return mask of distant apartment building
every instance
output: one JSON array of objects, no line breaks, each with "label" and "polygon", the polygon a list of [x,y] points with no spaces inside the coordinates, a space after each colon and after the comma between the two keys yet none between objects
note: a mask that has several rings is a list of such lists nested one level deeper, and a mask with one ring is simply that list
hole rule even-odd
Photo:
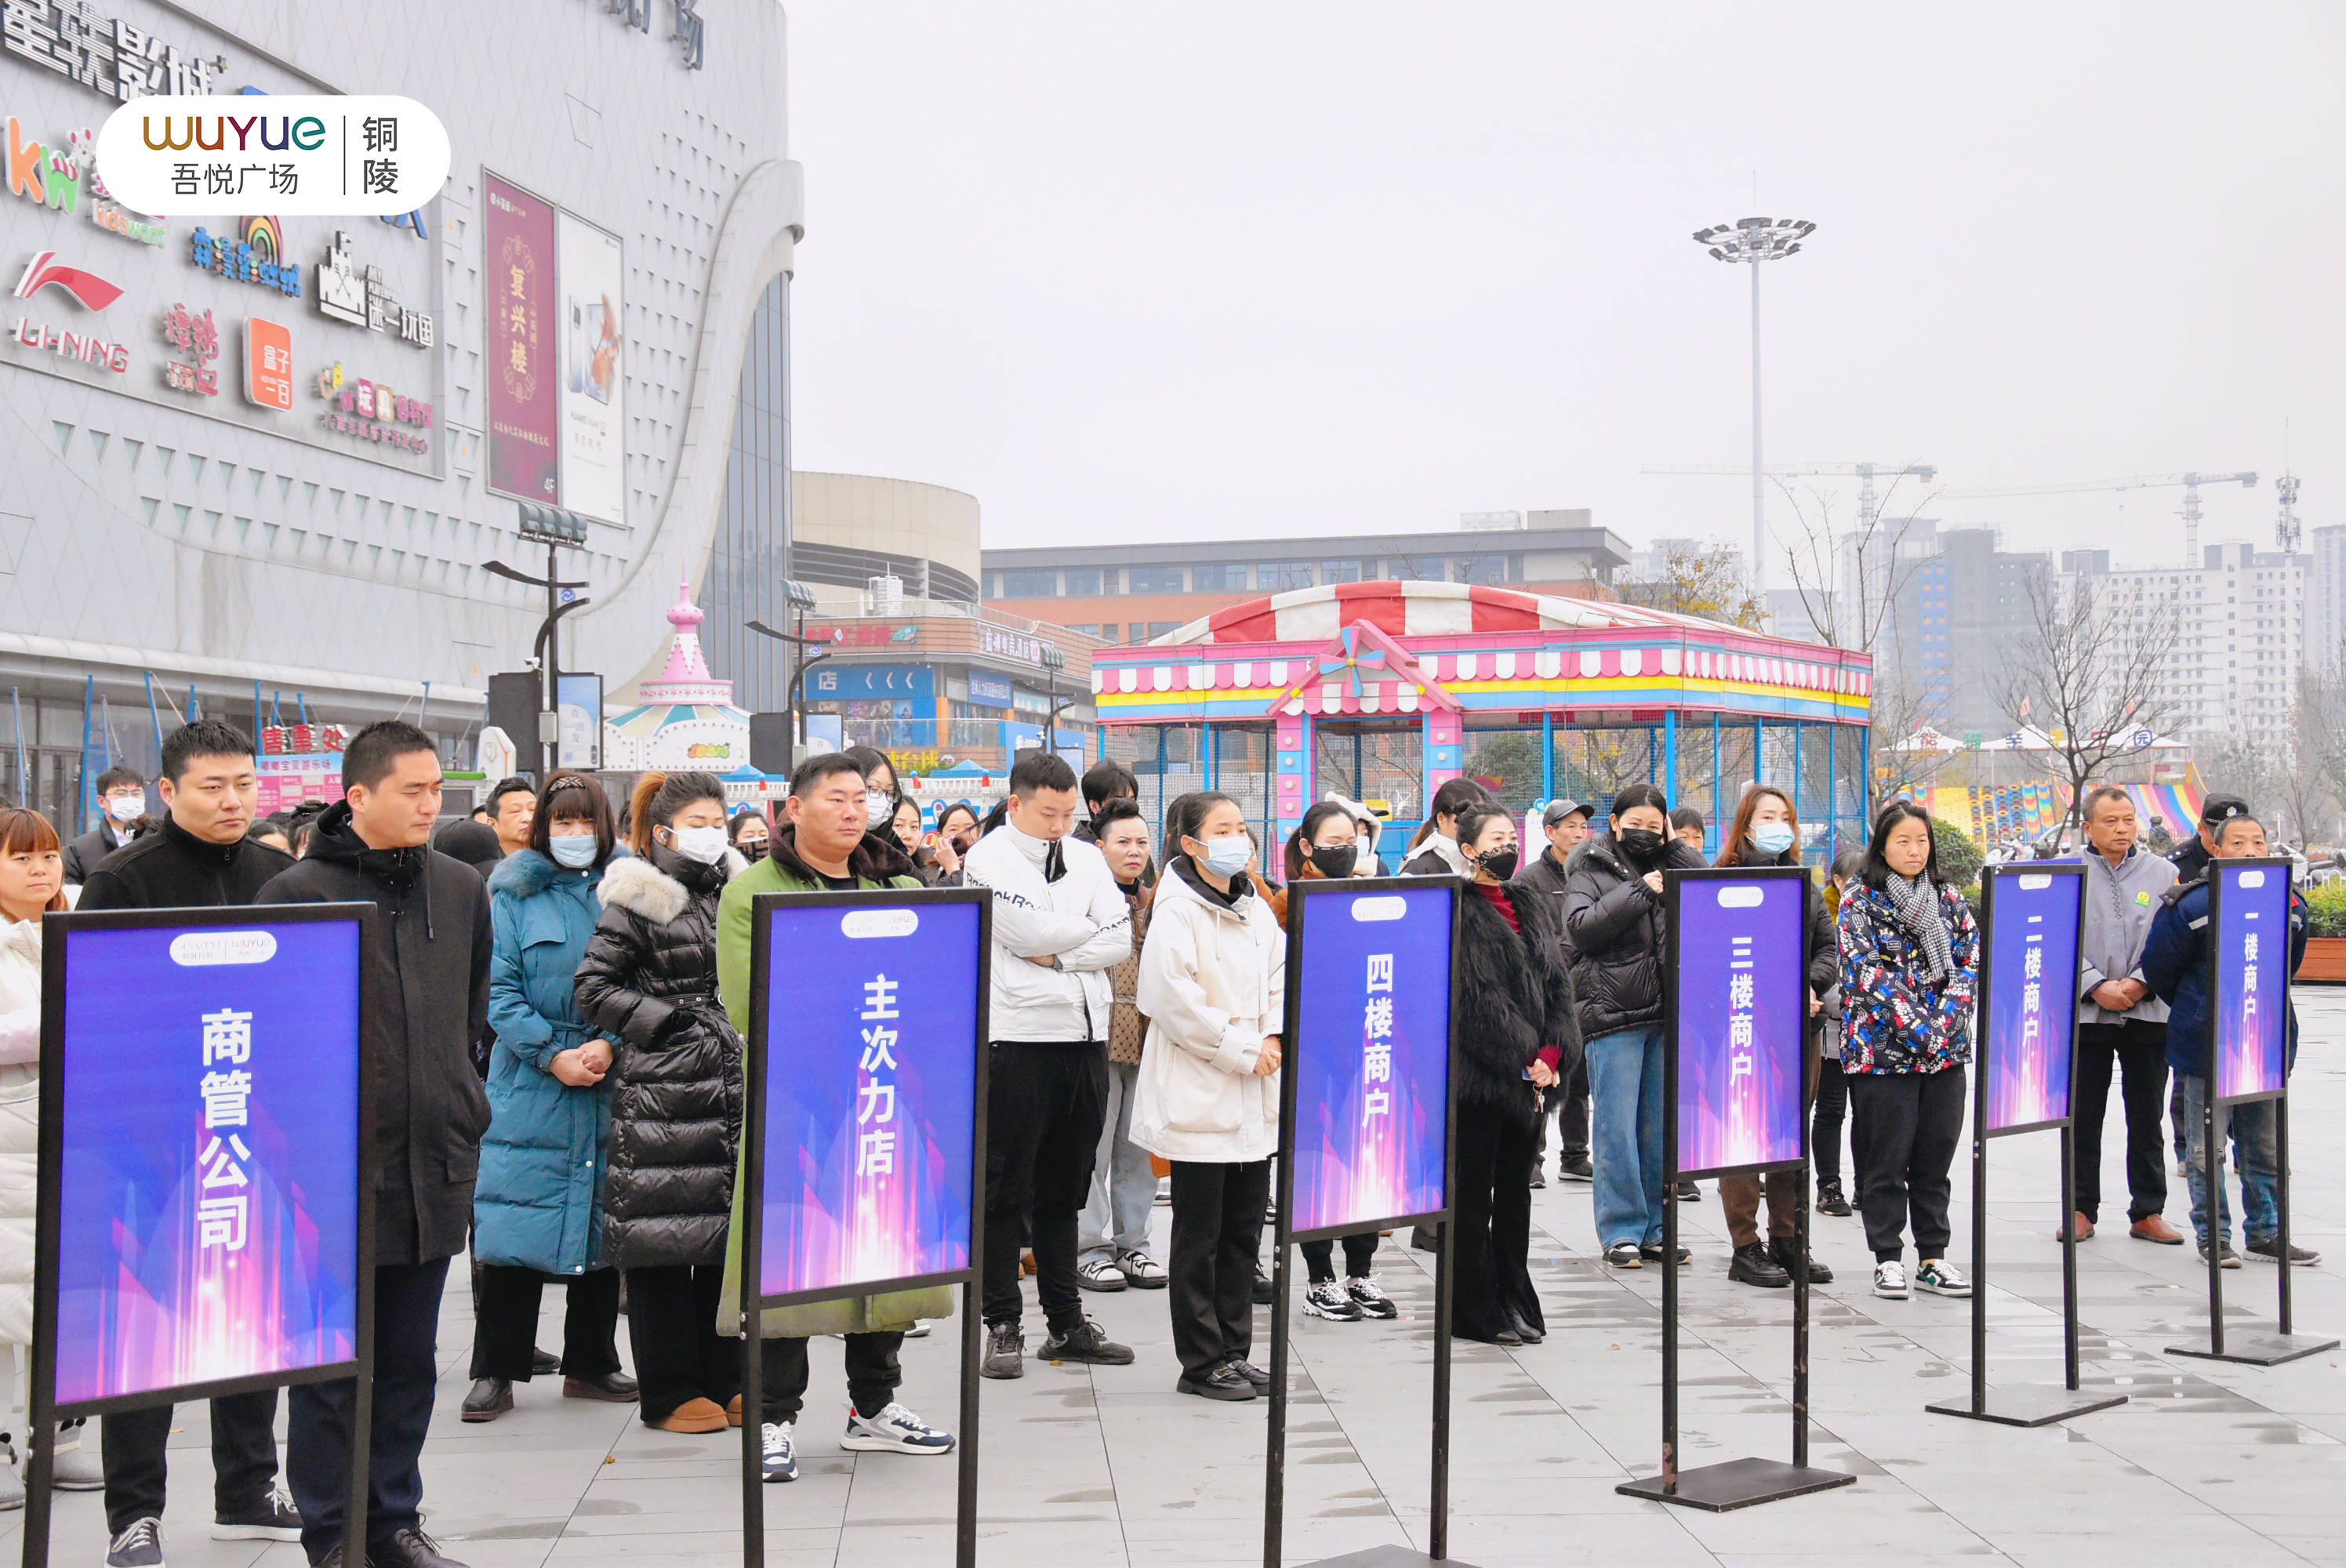
[{"label": "distant apartment building", "polygon": [[1612,598],[1615,574],[1629,564],[1631,551],[1625,539],[1591,524],[1587,509],[1468,514],[1456,531],[1263,540],[1175,542],[1145,545],[1099,544],[983,551],[980,575],[985,604],[1006,613],[1048,622],[1112,643],[1139,645],[1220,609],[1272,593],[1325,585],[1382,580],[1484,584],[1560,596]]},{"label": "distant apartment building", "polygon": [[2008,655],[2025,641],[2031,629],[2030,583],[2052,572],[2049,555],[2004,551],[1994,528],[1941,528],[1933,523],[1912,525],[1898,544],[1897,558],[1884,567],[1890,598],[1876,659],[1882,684],[1910,693],[1912,719],[1956,736],[2003,734],[2019,720],[2002,702]]},{"label": "distant apartment building", "polygon": [[2333,675],[2346,674],[2346,525],[2329,525],[2307,531],[2308,552],[2301,559],[2305,568],[2306,626],[2306,660],[2309,667]]}]

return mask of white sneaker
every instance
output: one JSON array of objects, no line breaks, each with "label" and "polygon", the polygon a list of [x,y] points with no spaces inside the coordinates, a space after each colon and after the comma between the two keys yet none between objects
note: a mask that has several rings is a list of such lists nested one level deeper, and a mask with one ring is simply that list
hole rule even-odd
[{"label": "white sneaker", "polygon": [[1331,1279],[1310,1285],[1305,1299],[1307,1311],[1316,1316],[1336,1321],[1352,1322],[1361,1320],[1363,1315],[1361,1308],[1337,1281]]},{"label": "white sneaker", "polygon": [[1908,1280],[1902,1259],[1878,1261],[1874,1271],[1872,1292],[1877,1297],[1891,1299],[1907,1299],[1909,1295]]},{"label": "white sneaker", "polygon": [[1372,1278],[1352,1278],[1346,1281],[1346,1293],[1365,1317],[1382,1319],[1397,1319],[1398,1308]]},{"label": "white sneaker", "polygon": [[1921,1262],[1914,1278],[1914,1286],[1917,1289],[1947,1297],[1968,1298],[1972,1293],[1972,1285],[1961,1273],[1943,1259],[1931,1259]]},{"label": "white sneaker", "polygon": [[783,1483],[794,1481],[798,1473],[795,1459],[792,1422],[768,1423],[761,1423],[761,1479],[764,1483]]},{"label": "white sneaker", "polygon": [[15,1457],[11,1443],[0,1437],[0,1512],[24,1508],[26,1495],[24,1482],[15,1467]]},{"label": "white sneaker", "polygon": [[1128,1282],[1113,1255],[1102,1254],[1083,1261],[1077,1268],[1077,1283],[1085,1289],[1102,1292],[1114,1292],[1125,1290]]},{"label": "white sneaker", "polygon": [[954,1449],[955,1440],[951,1433],[928,1426],[905,1406],[892,1401],[874,1416],[864,1417],[851,1405],[846,1431],[841,1441],[842,1447],[852,1451],[889,1451],[914,1454],[943,1454]]}]

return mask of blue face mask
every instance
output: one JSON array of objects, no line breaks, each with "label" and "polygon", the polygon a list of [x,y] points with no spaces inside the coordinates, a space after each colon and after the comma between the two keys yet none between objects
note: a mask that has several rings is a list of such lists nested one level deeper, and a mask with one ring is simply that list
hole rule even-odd
[{"label": "blue face mask", "polygon": [[1233,835],[1207,842],[1207,853],[1202,862],[1205,869],[1217,876],[1227,879],[1243,872],[1251,862],[1253,856],[1250,843],[1245,837]]},{"label": "blue face mask", "polygon": [[598,847],[598,837],[592,833],[582,835],[550,836],[548,841],[551,856],[557,864],[568,869],[586,869],[596,862]]},{"label": "blue face mask", "polygon": [[1772,822],[1752,826],[1749,835],[1751,841],[1763,854],[1779,855],[1792,848],[1795,838],[1794,830],[1789,824],[1782,822]]}]

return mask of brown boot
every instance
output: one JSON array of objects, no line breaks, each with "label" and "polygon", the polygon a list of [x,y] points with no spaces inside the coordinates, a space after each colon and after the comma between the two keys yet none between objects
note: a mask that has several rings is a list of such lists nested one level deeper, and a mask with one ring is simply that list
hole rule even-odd
[{"label": "brown boot", "polygon": [[2128,1234],[2136,1238],[2162,1245],[2180,1246],[2185,1238],[2159,1215],[2152,1215],[2131,1224]]}]

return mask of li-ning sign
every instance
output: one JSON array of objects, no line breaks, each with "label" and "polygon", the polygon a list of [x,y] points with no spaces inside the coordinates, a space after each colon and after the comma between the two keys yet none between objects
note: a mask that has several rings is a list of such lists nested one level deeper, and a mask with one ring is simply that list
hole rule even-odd
[{"label": "li-ning sign", "polygon": [[97,146],[117,199],[145,212],[193,215],[246,204],[264,194],[272,210],[306,216],[392,216],[414,211],[436,195],[447,178],[451,153],[446,130],[431,110],[411,99],[385,95],[292,95],[236,100],[250,112],[230,112],[219,98],[188,97],[148,98],[115,110],[99,129]]}]

